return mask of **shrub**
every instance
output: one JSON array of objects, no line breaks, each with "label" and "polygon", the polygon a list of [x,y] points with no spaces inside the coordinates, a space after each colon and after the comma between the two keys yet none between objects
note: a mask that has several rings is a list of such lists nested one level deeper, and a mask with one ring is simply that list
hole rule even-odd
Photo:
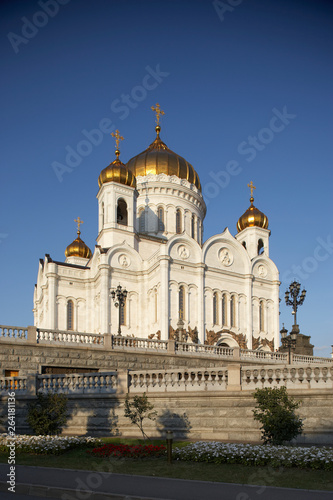
[{"label": "shrub", "polygon": [[138,426],[142,434],[144,439],[148,437],[144,431],[143,426],[143,422],[145,418],[152,420],[156,420],[157,411],[152,411],[154,407],[149,401],[145,393],[141,396],[135,396],[133,400],[134,401],[130,401],[128,395],[126,396],[125,405],[125,411],[124,413],[125,417],[129,418],[133,424]]},{"label": "shrub", "polygon": [[300,406],[300,402],[289,397],[285,387],[283,386],[279,388],[271,388],[257,389],[254,393],[254,397],[257,402],[256,410],[253,410],[254,415],[254,419],[261,423],[262,437],[264,444],[281,445],[285,442],[289,442],[298,435],[302,433],[303,425],[301,418],[295,414],[295,410]]},{"label": "shrub", "polygon": [[38,393],[37,400],[29,404],[28,411],[27,421],[30,426],[37,435],[50,435],[59,434],[62,428],[68,419],[67,410],[67,397],[62,394],[54,394],[50,393],[46,394]]}]

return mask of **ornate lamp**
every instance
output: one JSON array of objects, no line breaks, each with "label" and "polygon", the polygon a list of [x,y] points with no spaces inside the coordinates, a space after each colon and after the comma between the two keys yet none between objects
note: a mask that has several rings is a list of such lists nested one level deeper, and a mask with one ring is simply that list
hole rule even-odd
[{"label": "ornate lamp", "polygon": [[118,335],[121,335],[121,308],[123,308],[125,304],[125,302],[127,295],[127,291],[126,289],[122,289],[121,285],[119,284],[116,289],[111,291],[111,296],[114,302],[115,307],[118,307],[119,314],[118,317]]}]

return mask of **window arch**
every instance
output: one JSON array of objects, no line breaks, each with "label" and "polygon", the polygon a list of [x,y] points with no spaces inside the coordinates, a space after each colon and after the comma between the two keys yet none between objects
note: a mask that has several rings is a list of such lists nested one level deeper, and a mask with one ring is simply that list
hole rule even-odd
[{"label": "window arch", "polygon": [[176,214],[176,233],[178,234],[182,233],[182,228],[181,213],[180,209],[177,209]]},{"label": "window arch", "polygon": [[127,205],[124,199],[120,198],[118,201],[117,208],[117,223],[123,225],[127,226],[128,222],[127,207]]},{"label": "window arch", "polygon": [[139,213],[139,232],[141,233],[145,232],[145,210],[144,208],[140,208]]},{"label": "window arch", "polygon": [[67,330],[73,331],[74,329],[74,304],[72,300],[68,300],[67,303]]},{"label": "window arch", "polygon": [[264,302],[261,300],[259,304],[259,326],[260,332],[263,332],[264,330]]},{"label": "window arch", "polygon": [[185,316],[185,291],[184,286],[180,286],[179,289],[179,319],[180,319],[184,320]]},{"label": "window arch", "polygon": [[163,232],[165,227],[164,224],[164,209],[162,207],[158,207],[158,230],[159,232]]},{"label": "window arch", "polygon": [[195,220],[196,218],[194,214],[192,215],[191,224],[191,236],[194,240],[195,238],[195,230],[196,222]]},{"label": "window arch", "polygon": [[226,326],[227,324],[227,299],[226,294],[223,294],[222,299],[222,326]]},{"label": "window arch", "polygon": [[264,244],[262,239],[259,239],[258,242],[258,255],[262,255],[264,252]]},{"label": "window arch", "polygon": [[235,322],[236,318],[235,311],[235,298],[236,297],[232,296],[230,302],[230,323],[231,327],[235,327],[236,326]]},{"label": "window arch", "polygon": [[213,323],[214,325],[218,325],[219,324],[218,309],[218,295],[216,291],[213,295]]}]

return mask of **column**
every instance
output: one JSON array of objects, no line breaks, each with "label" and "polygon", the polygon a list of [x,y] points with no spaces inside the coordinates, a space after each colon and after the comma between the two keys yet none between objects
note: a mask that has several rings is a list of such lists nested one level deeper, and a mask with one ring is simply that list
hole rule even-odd
[{"label": "column", "polygon": [[107,264],[101,264],[99,267],[100,276],[101,278],[100,301],[100,308],[101,320],[100,324],[101,330],[101,334],[109,333],[109,311],[110,307],[109,284],[109,280],[110,266]]},{"label": "column", "polygon": [[203,344],[205,339],[205,299],[204,295],[205,275],[205,264],[200,262],[199,272],[198,295],[198,302],[197,300],[198,308],[198,332],[199,342]]},{"label": "column", "polygon": [[161,278],[160,295],[160,314],[161,336],[161,340],[168,340],[169,336],[169,263],[170,257],[165,255],[160,257],[160,274]]},{"label": "column", "polygon": [[56,306],[56,300],[57,292],[56,294],[57,282],[57,273],[47,273],[48,283],[48,320],[46,328],[53,329],[57,329]]}]

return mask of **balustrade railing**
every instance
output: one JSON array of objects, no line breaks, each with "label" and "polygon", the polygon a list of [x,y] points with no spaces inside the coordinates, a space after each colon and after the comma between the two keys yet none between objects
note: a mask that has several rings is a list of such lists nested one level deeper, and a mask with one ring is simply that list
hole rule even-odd
[{"label": "balustrade railing", "polygon": [[132,337],[118,336],[112,336],[112,347],[115,348],[146,350],[158,351],[159,350],[166,351],[168,347],[168,342],[166,341],[156,339],[149,339]]},{"label": "balustrade railing", "polygon": [[129,392],[148,392],[162,392],[185,391],[213,391],[227,389],[228,370],[224,367],[222,368],[184,369],[166,370],[161,371],[157,370],[137,370],[129,372]]},{"label": "balustrade railing", "polygon": [[99,334],[83,333],[67,331],[58,331],[46,329],[37,329],[37,344],[41,341],[48,341],[56,344],[59,343],[71,343],[80,344],[103,345],[104,343],[104,336]]},{"label": "balustrade railing", "polygon": [[4,395],[8,395],[8,392],[12,392],[12,391],[18,394],[23,394],[26,392],[27,384],[27,377],[25,376],[19,376],[15,377],[0,377],[0,393]]},{"label": "balustrade railing", "polygon": [[28,329],[27,327],[9,326],[4,325],[0,325],[0,339],[5,339],[26,340],[27,336]]},{"label": "balustrade railing", "polygon": [[263,366],[254,366],[242,367],[241,372],[241,380],[242,390],[254,390],[258,388],[285,386],[291,389],[312,389],[316,388],[325,389],[329,389],[333,388],[333,367],[329,366],[313,366],[305,365],[301,366],[285,365],[271,367]]},{"label": "balustrade railing", "polygon": [[255,359],[259,361],[270,362],[288,363],[288,353],[276,352],[267,351],[255,350],[240,349],[240,359],[245,360],[253,360]]},{"label": "balustrade railing", "polygon": [[211,355],[216,355],[220,357],[225,357],[229,358],[233,356],[233,348],[214,345],[210,345],[190,343],[176,342],[176,351],[183,353],[191,353],[189,354],[197,353]]},{"label": "balustrade railing", "polygon": [[100,372],[96,373],[69,374],[51,375],[38,375],[37,380],[38,392],[52,392],[68,394],[90,394],[115,393],[117,388],[117,372]]}]

